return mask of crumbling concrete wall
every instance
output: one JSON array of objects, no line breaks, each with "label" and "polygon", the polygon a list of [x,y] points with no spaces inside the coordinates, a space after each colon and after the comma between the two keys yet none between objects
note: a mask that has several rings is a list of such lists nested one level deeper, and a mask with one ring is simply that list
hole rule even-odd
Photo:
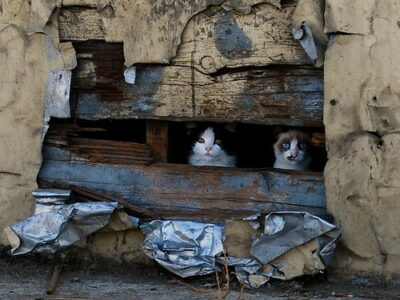
[{"label": "crumbling concrete wall", "polygon": [[[41,164],[41,148],[45,125],[44,121],[54,114],[54,108],[60,112],[57,93],[61,91],[63,100],[69,96],[59,85],[60,79],[76,66],[75,52],[69,43],[59,43],[57,24],[52,16],[53,7],[43,10],[38,1],[10,0],[0,2],[0,64],[2,68],[0,75],[0,205],[0,228],[31,215],[34,203],[31,193],[36,187],[36,177]],[[7,243],[3,230],[0,230],[0,244]],[[58,117],[67,117],[70,111],[60,110],[64,112]]]},{"label": "crumbling concrete wall", "polygon": [[328,208],[343,232],[342,237],[343,250],[336,256],[336,267],[341,269],[393,274],[400,274],[400,200],[400,111],[400,53],[398,49],[400,45],[400,1],[396,0],[379,1],[375,0],[326,0],[325,31],[336,34],[331,45],[327,49],[325,63],[325,101],[324,114],[329,160],[325,170],[325,180]]},{"label": "crumbling concrete wall", "polygon": [[[48,70],[48,64],[46,56],[46,36],[42,34],[27,35],[30,16],[30,7],[27,0],[11,0],[1,2],[0,29],[0,64],[2,69],[0,73],[0,189],[0,228],[30,215],[33,207],[33,200],[31,193],[36,186],[36,176],[41,163],[41,149],[43,122],[44,101]],[[1,229],[0,238],[0,243],[7,242]]]}]

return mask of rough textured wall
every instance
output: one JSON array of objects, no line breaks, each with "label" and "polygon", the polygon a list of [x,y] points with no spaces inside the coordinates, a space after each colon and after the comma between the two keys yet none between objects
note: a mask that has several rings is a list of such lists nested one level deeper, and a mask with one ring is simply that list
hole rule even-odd
[{"label": "rough textured wall", "polygon": [[326,52],[325,69],[325,103],[324,120],[326,128],[329,161],[325,170],[325,178],[328,208],[343,231],[342,240],[344,248],[336,257],[336,267],[348,270],[359,270],[395,274],[400,274],[400,199],[400,119],[400,52],[398,51],[400,39],[400,1],[396,0],[374,1],[376,0],[328,0],[325,13],[325,31],[338,34]]},{"label": "rough textured wall", "polygon": [[53,87],[55,74],[75,67],[76,61],[74,51],[68,43],[59,44],[57,25],[50,17],[51,12],[43,11],[44,17],[34,13],[32,9],[39,1],[11,0],[3,0],[0,4],[0,64],[2,68],[0,75],[0,198],[0,244],[7,243],[2,229],[7,225],[31,215],[34,203],[31,193],[36,187],[36,177],[41,164],[41,150],[45,111],[45,106],[51,116],[51,106],[45,105],[46,94],[55,92]]},{"label": "rough textured wall", "polygon": [[[31,195],[32,190],[36,187],[36,176],[40,166],[41,160],[40,152],[43,123],[44,98],[47,78],[48,63],[45,55],[46,37],[40,34],[27,35],[30,7],[25,0],[18,1],[2,1],[2,13],[0,17],[0,64],[2,68],[0,75],[0,175],[0,229],[10,223],[30,215],[33,207],[33,201]],[[6,243],[2,230],[0,230],[0,243]]]}]

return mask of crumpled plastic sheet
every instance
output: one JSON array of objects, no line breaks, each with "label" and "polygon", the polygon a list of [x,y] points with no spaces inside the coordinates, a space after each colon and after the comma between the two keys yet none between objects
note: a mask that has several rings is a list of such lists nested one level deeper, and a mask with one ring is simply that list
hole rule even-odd
[{"label": "crumpled plastic sheet", "polygon": [[160,220],[156,220],[141,226],[142,231],[146,234],[144,245],[144,250],[147,255],[155,260],[164,267],[170,271],[182,277],[186,277],[198,275],[204,275],[215,272],[218,268],[216,265],[216,259],[223,251],[222,236],[223,238],[223,226],[215,224],[188,221]]},{"label": "crumpled plastic sheet", "polygon": [[306,274],[315,274],[323,271],[331,260],[340,232],[338,228],[322,219],[305,212],[278,212],[269,214],[265,218],[264,233],[254,241],[250,252],[252,257],[246,258],[225,256],[223,246],[223,234],[224,226],[213,224],[189,221],[153,221],[142,226],[142,231],[146,234],[145,243],[145,253],[167,269],[181,277],[185,277],[208,274],[217,271],[225,264],[234,267],[238,280],[247,286],[257,288],[264,284],[271,278],[286,280]]},{"label": "crumpled plastic sheet", "polygon": [[58,250],[74,244],[85,239],[88,235],[100,229],[109,223],[111,214],[118,208],[118,202],[89,202],[87,203],[78,203],[62,206],[61,208],[42,213],[36,214],[18,223],[12,225],[6,229],[6,233],[11,243],[12,247],[11,253],[14,255],[19,255],[31,252],[46,253],[54,253]]}]

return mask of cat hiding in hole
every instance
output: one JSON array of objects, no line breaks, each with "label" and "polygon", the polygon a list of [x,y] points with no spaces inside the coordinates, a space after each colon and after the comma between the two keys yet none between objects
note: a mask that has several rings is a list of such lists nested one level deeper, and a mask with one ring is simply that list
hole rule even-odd
[{"label": "cat hiding in hole", "polygon": [[277,140],[273,145],[276,161],[275,159],[274,168],[294,170],[310,170],[311,156],[310,152],[311,144],[311,140],[310,135],[306,133],[295,129],[294,129],[279,133]]},{"label": "cat hiding in hole", "polygon": [[209,126],[205,130],[201,132],[197,139],[194,143],[191,151],[188,158],[189,165],[200,166],[207,166],[230,167],[236,167],[236,158],[234,155],[230,155],[223,149],[222,140],[218,136],[216,132],[213,127]]}]

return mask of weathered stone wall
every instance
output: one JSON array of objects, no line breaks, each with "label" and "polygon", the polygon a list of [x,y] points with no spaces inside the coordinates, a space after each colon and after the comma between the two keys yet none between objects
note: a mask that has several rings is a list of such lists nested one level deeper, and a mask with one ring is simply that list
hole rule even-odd
[{"label": "weathered stone wall", "polygon": [[[329,160],[325,170],[326,189],[328,208],[343,232],[342,242],[343,246],[336,257],[335,266],[337,270],[355,271],[360,270],[384,274],[398,274],[400,269],[400,219],[397,215],[400,211],[400,170],[400,159],[398,153],[400,149],[400,90],[399,70],[400,0],[326,0],[325,17],[321,15],[323,0],[301,0],[297,12],[300,22],[303,17],[321,40],[326,39],[324,32],[335,34],[325,56],[325,121]],[[99,24],[91,30],[108,41],[123,41],[127,66],[137,62],[165,63],[174,58],[181,41],[182,33],[190,20],[209,5],[223,5],[227,9],[236,9],[243,13],[248,13],[253,4],[266,3],[279,7],[280,0],[187,1],[177,12],[174,8],[173,1],[165,1],[169,5],[150,8],[147,1],[43,0],[2,0],[0,4],[0,61],[2,68],[0,79],[0,228],[30,215],[33,207],[31,192],[36,186],[36,175],[41,163],[41,146],[45,113],[45,102],[48,85],[55,71],[73,69],[75,62],[74,52],[69,45],[59,43],[57,25],[54,18],[58,7],[80,5],[97,9]],[[91,238],[89,250],[93,255],[118,254],[123,262],[122,253],[126,253],[128,260],[142,259],[139,249],[142,237],[139,231],[125,233],[99,233]],[[137,18],[137,12],[147,9],[146,18]],[[148,33],[155,33],[152,39],[145,38]],[[8,243],[1,234],[0,243]],[[173,26],[167,28],[161,24]]]},{"label": "weathered stone wall", "polygon": [[325,179],[328,208],[343,231],[342,238],[343,249],[336,257],[336,267],[348,270],[357,270],[379,272],[387,274],[399,274],[400,266],[400,198],[400,133],[400,53],[398,49],[400,41],[400,0],[379,1],[371,0],[328,0],[325,13],[325,31],[331,33],[337,33],[331,45],[326,51],[325,70],[325,103],[324,112],[329,160],[325,170]]}]

